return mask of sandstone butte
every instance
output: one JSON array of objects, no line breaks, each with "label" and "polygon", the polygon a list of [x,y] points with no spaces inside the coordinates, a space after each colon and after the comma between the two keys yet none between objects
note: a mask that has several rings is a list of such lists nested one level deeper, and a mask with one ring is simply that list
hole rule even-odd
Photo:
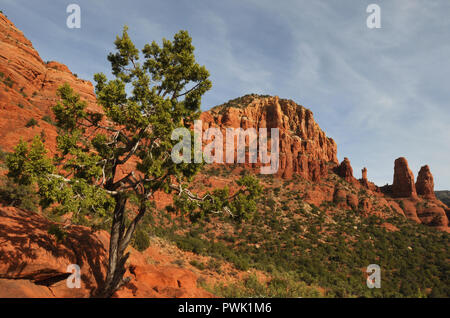
[{"label": "sandstone butte", "polygon": [[[311,182],[304,200],[317,206],[326,201],[333,201],[343,208],[359,209],[364,216],[373,213],[382,214],[378,207],[387,206],[415,222],[424,224],[449,232],[447,214],[450,209],[434,196],[434,181],[429,166],[421,167],[416,182],[405,158],[395,159],[393,185],[378,187],[367,179],[368,171],[365,167],[359,180],[354,177],[350,161],[347,157],[340,164],[337,158],[337,145],[315,122],[311,111],[290,100],[269,96],[247,95],[214,108],[202,114],[203,128],[218,127],[224,132],[226,128],[280,128],[280,168],[276,177],[290,179],[299,176]],[[103,276],[109,235],[105,232],[92,233],[89,229],[75,226],[69,230],[68,239],[63,243],[56,242],[46,231],[51,223],[40,215],[10,207],[0,207],[0,296],[37,297],[87,297],[101,282]],[[52,122],[51,108],[56,102],[56,89],[65,82],[69,83],[81,96],[92,110],[102,110],[97,104],[92,83],[78,78],[65,65],[55,62],[44,62],[30,42],[4,15],[0,13],[0,148],[10,152],[21,138],[28,142],[36,135],[44,135],[49,153],[55,152],[56,129]],[[130,285],[117,293],[116,297],[208,297],[212,295],[197,287],[195,274],[189,270],[168,266],[149,265],[145,260],[145,255],[131,249],[132,253],[129,266],[129,274],[134,277]],[[83,287],[74,294],[68,295],[65,286],[66,266],[73,263],[81,264],[83,274]],[[373,195],[376,199],[361,197],[351,192],[343,182]],[[159,193],[155,195],[156,205],[164,206],[171,200],[167,195]],[[212,187],[226,185],[231,180],[220,180],[210,183]],[[245,169],[257,169],[259,164],[246,164]],[[37,120],[37,125],[27,125],[31,119]],[[341,181],[330,178],[335,174]]]}]

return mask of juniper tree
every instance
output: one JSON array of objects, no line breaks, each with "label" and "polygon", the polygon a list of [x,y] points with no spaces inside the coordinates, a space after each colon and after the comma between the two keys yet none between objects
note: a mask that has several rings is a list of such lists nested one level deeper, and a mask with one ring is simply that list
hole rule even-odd
[{"label": "juniper tree", "polygon": [[[226,212],[240,220],[256,209],[255,201],[261,190],[256,179],[246,175],[237,182],[240,189],[232,195],[227,189],[217,189],[199,196],[189,191],[187,185],[201,168],[201,164],[187,163],[175,164],[171,159],[171,151],[177,141],[171,138],[172,130],[181,127],[192,127],[193,121],[199,117],[202,96],[211,86],[208,70],[196,63],[192,41],[187,31],[181,31],[174,35],[173,41],[163,39],[162,47],[155,42],[146,45],[140,52],[132,42],[125,27],[121,36],[117,37],[115,43],[116,51],[108,55],[114,78],[109,80],[101,73],[94,76],[97,101],[104,111],[88,111],[86,102],[66,83],[56,91],[60,100],[53,108],[58,130],[56,154],[51,158],[47,157],[43,142],[37,136],[30,145],[21,141],[7,158],[8,176],[16,183],[36,186],[42,208],[61,214],[71,213],[75,223],[88,215],[111,219],[109,259],[105,283],[96,291],[95,296],[109,297],[129,279],[124,277],[128,255],[126,251],[138,224],[149,209],[155,191],[175,192],[176,196],[175,204],[179,210],[187,213]],[[131,197],[135,205],[135,209],[126,209]]]}]

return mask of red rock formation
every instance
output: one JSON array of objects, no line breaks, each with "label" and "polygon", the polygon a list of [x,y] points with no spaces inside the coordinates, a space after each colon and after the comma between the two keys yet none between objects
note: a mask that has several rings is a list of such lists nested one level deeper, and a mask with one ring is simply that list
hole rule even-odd
[{"label": "red rock formation", "polygon": [[367,177],[367,169],[365,166],[362,170],[362,177],[359,181],[362,186],[374,192],[380,192],[380,190],[374,183],[369,181]]},{"label": "red rock formation", "polygon": [[392,188],[392,195],[395,197],[417,197],[416,189],[414,180],[414,176],[412,172],[409,168],[407,160],[403,156],[395,160],[394,173],[393,183]]},{"label": "red rock formation", "polygon": [[416,185],[417,194],[422,195],[427,199],[436,199],[436,197],[434,191],[434,184],[433,177],[430,170],[428,165],[424,165],[426,166],[422,166],[420,170],[417,178]]},{"label": "red rock formation", "polygon": [[353,170],[350,163],[349,159],[346,156],[343,161],[341,163],[336,169],[336,173],[345,180],[351,183],[355,181],[355,179],[353,176]]},{"label": "red rock formation", "polygon": [[[96,104],[96,97],[94,93],[93,86],[90,82],[77,78],[66,66],[56,62],[44,63],[30,41],[24,37],[23,33],[15,27],[13,23],[0,13],[0,145],[5,150],[11,150],[21,138],[27,141],[44,131],[47,142],[47,148],[52,152],[55,148],[56,128],[44,119],[52,116],[51,107],[56,104],[56,89],[66,82],[80,94],[81,98],[87,101],[89,109],[100,109]],[[26,127],[27,122],[33,118],[38,121],[38,125],[31,127]]]},{"label": "red rock formation", "polygon": [[431,204],[429,205],[427,204],[423,206],[421,204],[417,210],[417,215],[421,222],[429,226],[444,227],[448,227],[448,219],[445,210],[441,207]]},{"label": "red rock formation", "polygon": [[[310,180],[317,181],[328,173],[327,162],[337,163],[337,147],[333,139],[327,137],[314,120],[312,112],[290,100],[254,95],[248,95],[223,105],[215,107],[209,111],[202,114],[203,128],[205,130],[211,127],[219,127],[224,135],[226,128],[255,128],[258,132],[258,128],[267,128],[270,137],[270,128],[279,128],[280,144],[280,165],[277,175],[286,178],[291,178],[294,173],[299,174]],[[247,164],[248,167],[258,167],[258,164]]]},{"label": "red rock formation", "polygon": [[[68,233],[60,243],[47,231],[54,223],[35,213],[25,211],[11,207],[0,207],[0,298],[8,297],[89,297],[104,280],[109,240],[109,235],[106,231],[93,232],[88,228],[80,226],[70,226],[64,230]],[[116,297],[211,297],[212,295],[196,287],[197,276],[188,270],[172,266],[155,266],[147,263],[144,256],[130,247],[129,271],[126,275],[132,277],[130,283],[117,292]],[[81,288],[67,288],[66,279],[68,275],[66,271],[69,264],[76,264],[80,266],[81,272]]]},{"label": "red rock formation", "polygon": [[364,184],[368,184],[367,173],[367,169],[365,166],[362,170],[362,183]]}]

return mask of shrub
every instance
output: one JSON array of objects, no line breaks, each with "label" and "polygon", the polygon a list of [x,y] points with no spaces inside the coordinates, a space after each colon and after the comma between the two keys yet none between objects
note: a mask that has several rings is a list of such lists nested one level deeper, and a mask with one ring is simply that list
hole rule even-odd
[{"label": "shrub", "polygon": [[27,96],[27,95],[24,91],[25,87],[21,87],[20,92],[21,95],[26,98]]},{"label": "shrub", "polygon": [[3,204],[9,206],[13,206],[25,210],[36,212],[38,211],[38,205],[39,201],[37,196],[34,190],[31,186],[19,185],[7,179],[4,185],[0,186],[0,200]]},{"label": "shrub", "polygon": [[10,88],[12,88],[13,84],[14,86],[14,81],[9,77],[8,77],[4,80],[4,84]]},{"label": "shrub", "polygon": [[198,260],[194,260],[190,261],[190,264],[195,267],[201,270],[203,270],[207,267],[204,266],[206,265],[202,263],[197,261]]},{"label": "shrub", "polygon": [[218,273],[221,273],[221,263],[217,260],[213,258],[212,258],[208,261],[207,265],[208,269],[209,269]]},{"label": "shrub", "polygon": [[42,117],[42,120],[52,125],[54,125],[54,123],[51,117],[47,115],[46,115]]},{"label": "shrub", "polygon": [[25,127],[29,128],[38,125],[38,123],[36,119],[32,118],[26,123]]},{"label": "shrub", "polygon": [[51,224],[48,230],[48,234],[53,235],[56,239],[57,242],[63,242],[67,235],[67,233],[56,224]]},{"label": "shrub", "polygon": [[132,246],[137,250],[141,252],[146,250],[150,245],[150,239],[148,235],[144,230],[138,229],[136,232],[134,237],[132,241]]}]

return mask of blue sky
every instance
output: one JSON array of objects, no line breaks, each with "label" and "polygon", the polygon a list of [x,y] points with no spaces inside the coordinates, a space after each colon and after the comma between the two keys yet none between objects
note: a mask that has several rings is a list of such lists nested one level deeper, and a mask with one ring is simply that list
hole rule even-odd
[{"label": "blue sky", "polygon": [[[187,29],[192,36],[198,61],[209,69],[214,88],[205,95],[202,106],[204,110],[233,98],[249,93],[269,94],[291,99],[313,111],[316,120],[324,131],[338,143],[338,158],[350,157],[355,176],[359,178],[362,167],[368,167],[368,178],[380,186],[392,182],[394,159],[405,155],[416,177],[421,165],[429,164],[435,179],[436,189],[450,189],[450,103],[449,77],[450,73],[450,1],[388,0],[295,1],[255,0],[192,0],[102,1],[0,0],[0,8],[32,42],[44,60],[54,60],[64,63],[81,78],[91,80],[96,72],[108,72],[107,54],[113,49],[113,41],[125,23],[130,27],[129,32],[138,47],[154,40],[159,41],[164,37],[169,39],[180,29]],[[81,6],[81,29],[67,29],[66,24],[66,8],[71,2]],[[368,29],[366,8],[371,2],[381,6],[381,29]]]}]

